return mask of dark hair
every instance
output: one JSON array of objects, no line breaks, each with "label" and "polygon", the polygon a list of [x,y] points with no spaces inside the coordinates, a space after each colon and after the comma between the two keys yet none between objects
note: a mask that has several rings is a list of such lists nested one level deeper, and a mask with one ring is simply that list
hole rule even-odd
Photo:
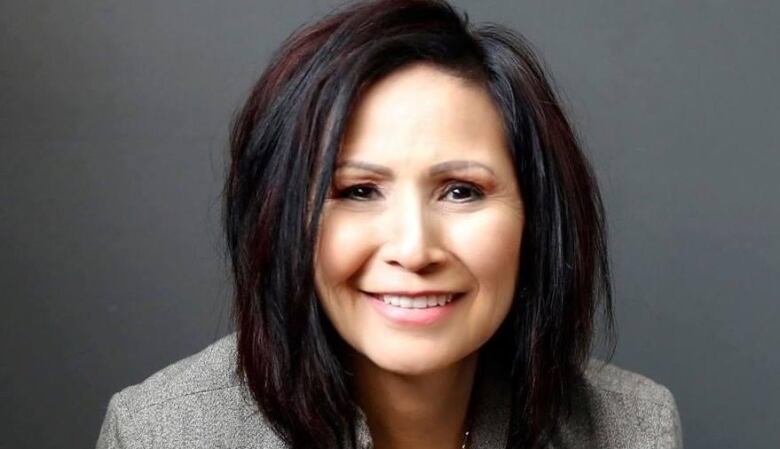
[{"label": "dark hair", "polygon": [[517,287],[509,315],[483,349],[511,375],[512,414],[507,448],[542,447],[555,432],[559,418],[570,414],[574,389],[582,379],[592,344],[596,311],[601,304],[614,353],[614,321],[603,206],[595,178],[538,59],[522,36],[504,27],[488,23],[477,27],[444,0],[382,0],[350,4],[293,33],[276,52],[232,124],[230,170],[225,184],[223,217],[235,288],[234,318],[237,328],[238,372],[276,432],[294,448],[353,447],[356,443],[353,429],[356,413],[343,358],[344,344],[322,311],[313,282],[313,262],[318,222],[348,118],[365,87],[404,65],[424,61],[452,74],[485,87],[501,112],[524,205],[525,219]]}]

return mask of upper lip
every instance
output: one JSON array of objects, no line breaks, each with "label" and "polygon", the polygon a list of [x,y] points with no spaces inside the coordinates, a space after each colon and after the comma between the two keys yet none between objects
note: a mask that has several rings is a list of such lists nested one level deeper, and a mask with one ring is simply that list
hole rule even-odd
[{"label": "upper lip", "polygon": [[366,291],[367,294],[374,296],[399,296],[410,297],[429,296],[457,295],[460,292],[448,291],[426,290],[424,291],[411,292],[409,291],[394,291],[374,292],[370,292]]}]

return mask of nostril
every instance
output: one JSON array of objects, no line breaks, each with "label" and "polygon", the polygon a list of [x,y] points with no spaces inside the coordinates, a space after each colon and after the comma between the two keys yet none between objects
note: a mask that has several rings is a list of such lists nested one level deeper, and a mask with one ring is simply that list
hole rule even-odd
[{"label": "nostril", "polygon": [[435,262],[412,263],[408,262],[404,263],[394,260],[386,262],[391,265],[402,268],[408,271],[420,274],[425,274],[433,272],[439,269],[441,263],[434,261]]}]

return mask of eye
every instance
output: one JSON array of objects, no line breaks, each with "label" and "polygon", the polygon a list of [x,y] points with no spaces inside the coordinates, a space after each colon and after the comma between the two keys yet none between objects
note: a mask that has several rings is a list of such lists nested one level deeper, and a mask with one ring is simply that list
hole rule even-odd
[{"label": "eye", "polygon": [[335,197],[341,199],[349,199],[359,201],[366,201],[372,199],[371,194],[378,194],[378,191],[373,184],[358,184],[341,189],[336,192]]},{"label": "eye", "polygon": [[450,184],[443,197],[445,197],[451,194],[450,198],[456,202],[469,202],[484,198],[484,193],[478,187],[471,183],[465,182],[458,182]]}]

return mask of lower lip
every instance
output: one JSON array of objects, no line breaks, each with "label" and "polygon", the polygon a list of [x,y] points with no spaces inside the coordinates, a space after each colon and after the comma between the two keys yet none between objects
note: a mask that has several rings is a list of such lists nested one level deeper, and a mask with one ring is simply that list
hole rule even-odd
[{"label": "lower lip", "polygon": [[460,299],[465,294],[461,293],[456,294],[452,301],[442,306],[429,307],[421,309],[409,308],[403,308],[387,304],[382,300],[368,294],[363,293],[372,306],[384,317],[394,323],[399,325],[410,326],[424,326],[432,324],[442,320],[451,313]]}]

